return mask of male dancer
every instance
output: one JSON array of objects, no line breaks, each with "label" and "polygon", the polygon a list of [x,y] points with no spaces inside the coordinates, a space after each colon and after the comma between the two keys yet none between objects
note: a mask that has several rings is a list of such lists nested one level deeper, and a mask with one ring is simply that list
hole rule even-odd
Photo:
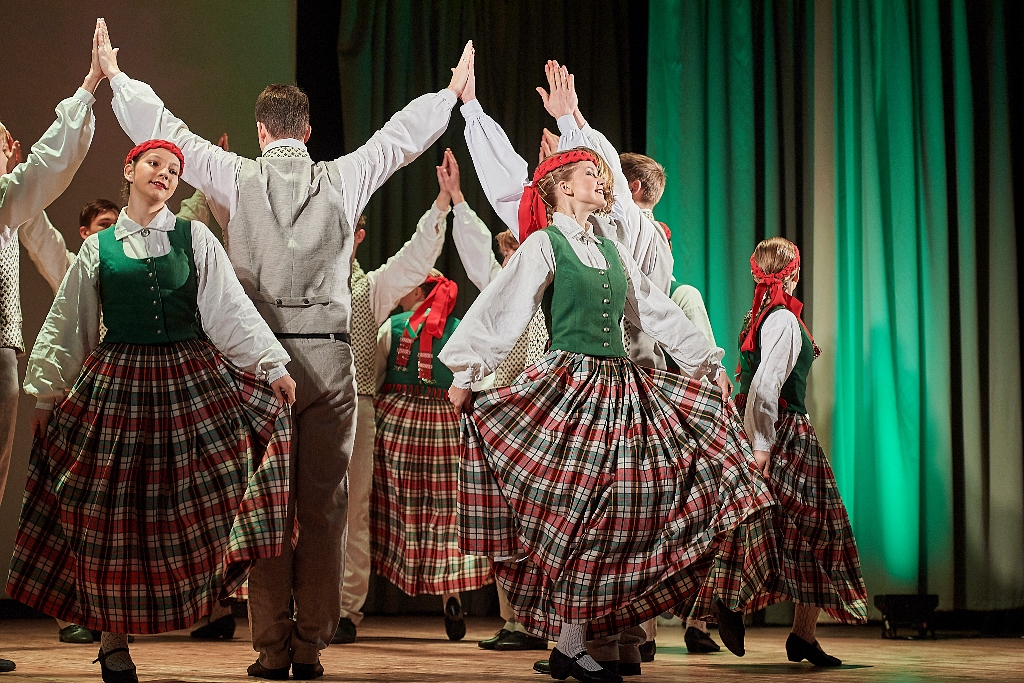
[{"label": "male dancer", "polygon": [[454,103],[465,86],[472,64],[472,44],[468,42],[447,89],[415,99],[359,149],[334,161],[313,163],[304,147],[311,133],[307,95],[293,85],[270,85],[256,100],[256,121],[262,156],[252,161],[224,151],[191,132],[184,123],[171,114],[149,86],[120,72],[104,23],[101,60],[114,92],[113,107],[121,126],[135,142],[155,136],[173,141],[186,155],[184,180],[202,190],[224,232],[227,250],[243,287],[292,357],[291,371],[297,382],[292,453],[291,512],[297,533],[278,558],[258,561],[249,576],[249,608],[253,647],[261,655],[248,669],[249,676],[274,679],[312,679],[324,675],[318,653],[333,639],[339,623],[348,495],[346,476],[355,436],[357,402],[353,353],[350,344],[351,293],[349,284],[355,223],[371,194],[399,168],[415,159],[446,129]]}]

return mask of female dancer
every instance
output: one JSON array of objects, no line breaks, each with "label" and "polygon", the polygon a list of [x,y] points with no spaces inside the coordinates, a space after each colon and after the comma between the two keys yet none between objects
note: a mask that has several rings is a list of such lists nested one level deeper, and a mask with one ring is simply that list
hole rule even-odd
[{"label": "female dancer", "polygon": [[[130,196],[115,225],[88,238],[60,288],[32,352],[24,388],[39,401],[32,423],[35,437],[18,535],[7,590],[9,595],[49,615],[103,632],[98,659],[105,683],[134,683],[138,677],[127,646],[127,633],[156,633],[189,627],[241,584],[254,560],[279,554],[286,534],[290,421],[285,405],[294,399],[294,383],[283,366],[290,359],[242,290],[220,243],[201,222],[176,219],[165,204],[175,191],[183,165],[182,152],[171,142],[151,139],[130,151],[124,169]],[[101,309],[107,336],[98,342]]]},{"label": "female dancer", "polygon": [[844,623],[866,623],[867,599],[856,545],[847,514],[828,461],[819,444],[805,408],[806,383],[811,364],[820,352],[800,316],[803,304],[792,296],[800,276],[800,258],[797,246],[782,237],[774,237],[760,242],[749,261],[756,285],[752,306],[745,319],[740,336],[741,348],[737,405],[743,413],[746,432],[752,440],[755,458],[781,508],[774,516],[782,570],[746,609],[753,611],[786,599],[796,602],[793,628],[785,646],[789,661],[807,660],[818,666],[838,666],[842,661],[823,652],[815,637],[815,626],[821,609]]},{"label": "female dancer", "polygon": [[[482,292],[439,356],[455,373],[449,396],[458,410],[471,409],[464,418],[465,455],[460,476],[460,544],[464,551],[496,558],[495,573],[528,630],[558,641],[550,659],[551,676],[589,681],[620,681],[621,677],[602,668],[584,649],[588,622],[591,637],[617,633],[687,600],[709,579],[730,607],[736,608],[741,580],[759,582],[768,540],[766,510],[773,502],[762,480],[751,471],[752,458],[722,395],[730,387],[718,360],[723,356],[641,272],[626,246],[595,234],[591,223],[609,220],[593,214],[609,210],[614,198],[603,159],[590,148],[577,148],[546,158],[523,193],[518,215],[521,246],[495,280]],[[550,328],[551,351],[510,386],[483,392],[474,402],[469,387],[500,364],[540,305]],[[688,377],[641,369],[626,358],[620,322],[623,316],[656,339],[672,354]],[[707,376],[722,389],[703,387],[695,378]],[[482,116],[478,103],[469,101],[467,116]],[[504,158],[516,156],[500,133],[505,142]]]},{"label": "female dancer", "polygon": [[435,353],[443,348],[460,321],[452,315],[458,286],[434,269],[424,283],[406,294],[399,303],[405,312],[391,316],[379,330],[376,363],[379,390],[375,402],[377,430],[374,447],[374,484],[371,499],[371,544],[373,568],[408,595],[432,594],[442,596],[446,635],[451,641],[461,640],[466,632],[459,592],[478,589],[492,581],[489,561],[482,557],[462,554],[458,546],[456,515],[456,489],[460,447],[459,418],[446,399],[452,379],[451,371],[436,359]]}]

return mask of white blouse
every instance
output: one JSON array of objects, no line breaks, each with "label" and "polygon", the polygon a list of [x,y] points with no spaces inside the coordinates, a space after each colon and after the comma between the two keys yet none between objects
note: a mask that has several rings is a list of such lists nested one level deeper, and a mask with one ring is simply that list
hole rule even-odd
[{"label": "white blouse", "polygon": [[[525,189],[532,181],[526,161],[514,149],[505,133],[492,118],[484,113],[478,100],[472,100],[460,108],[466,120],[465,134],[471,157],[484,192],[499,217],[519,240],[518,212],[519,202]],[[628,184],[622,174],[617,152],[601,135],[599,140],[596,134],[593,139],[594,146],[603,148],[597,150],[612,169],[614,180],[614,203],[610,216],[592,215],[589,220],[598,236],[611,238],[626,246],[631,256],[645,274],[653,272],[657,262],[657,226],[639,212],[628,190]],[[576,136],[563,134],[558,147],[565,149],[585,143],[582,134]],[[579,131],[572,116],[568,115],[558,119],[559,130],[572,132],[573,127]]]},{"label": "white blouse", "polygon": [[468,278],[481,292],[501,272],[502,266],[495,257],[492,245],[494,238],[487,226],[469,206],[465,201],[454,206],[453,238]]},{"label": "white blouse", "polygon": [[796,316],[786,308],[769,313],[762,324],[760,332],[761,361],[752,379],[748,390],[744,421],[744,428],[755,450],[770,451],[775,441],[776,434],[774,425],[778,418],[778,403],[782,387],[795,366],[802,348],[801,326]]},{"label": "white blouse", "polygon": [[[37,408],[52,408],[53,401],[68,391],[79,376],[85,359],[99,343],[100,308],[98,235],[92,235],[85,242],[63,281],[33,347],[24,384],[25,391],[37,397]],[[214,345],[237,367],[259,374],[271,383],[288,373],[284,366],[290,358],[244,292],[221,244],[203,223],[192,221],[192,245],[197,272],[198,304],[204,330]],[[137,224],[122,210],[114,229],[127,257],[141,259],[166,255],[171,250],[167,232],[174,230],[175,216],[166,206],[146,227]]]},{"label": "white blouse", "polygon": [[79,88],[73,97],[63,100],[56,108],[57,119],[33,146],[25,161],[0,178],[0,251],[13,238],[18,226],[30,220],[51,203],[66,189],[83,161],[92,141],[95,125],[92,107],[95,99],[91,93]]},{"label": "white blouse", "polygon": [[[549,237],[545,232],[537,232],[526,239],[499,274],[479,295],[438,357],[455,373],[453,386],[467,388],[492,372],[504,359],[526,329],[541,303],[545,290],[553,280],[556,265]],[[642,273],[625,246],[613,240],[626,273],[627,283],[625,318],[662,344],[684,372],[691,377],[715,379],[721,368],[722,349],[710,345],[702,334],[683,314],[681,310]],[[591,223],[582,227],[565,214],[555,213],[552,222],[566,237],[575,254],[585,266],[605,269],[608,265],[598,246],[600,238],[594,236]]]}]

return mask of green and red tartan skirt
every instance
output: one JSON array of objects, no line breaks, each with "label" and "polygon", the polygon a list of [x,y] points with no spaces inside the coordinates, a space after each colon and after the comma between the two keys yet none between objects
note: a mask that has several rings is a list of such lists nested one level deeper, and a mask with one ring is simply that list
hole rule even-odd
[{"label": "green and red tartan skirt", "polygon": [[[862,624],[867,622],[867,593],[861,571],[858,551],[846,509],[839,492],[833,472],[806,415],[782,410],[776,425],[776,438],[771,454],[768,484],[780,507],[774,516],[776,544],[779,550],[781,571],[747,606],[747,610],[756,610],[789,599],[803,605],[819,607],[836,620],[850,624]],[[743,405],[741,396],[738,405]]]},{"label": "green and red tartan skirt", "polygon": [[35,440],[31,455],[22,512],[6,591],[12,597],[48,615],[93,629],[121,633],[157,633],[189,627],[243,583],[254,560],[278,555],[286,539],[291,421],[267,383],[233,366],[207,341],[187,341],[164,345],[100,344],[89,357],[67,398],[55,408],[44,437]]},{"label": "green and red tartan skirt", "polygon": [[562,621],[590,623],[590,638],[614,634],[671,609],[688,612],[701,588],[721,597],[734,609],[741,609],[778,570],[771,529],[774,501],[756,465],[732,403],[723,401],[719,390],[677,375],[644,369],[624,358],[601,358],[556,351],[525,371],[515,384],[481,393],[463,422],[465,450],[459,481],[459,542],[464,552],[519,560],[495,562],[495,573],[523,625],[532,632],[556,640]]},{"label": "green and red tartan skirt", "polygon": [[460,451],[459,418],[448,400],[446,391],[430,387],[385,384],[375,401],[377,429],[374,450],[374,478],[371,499],[371,552],[373,569],[409,595],[455,593],[480,588],[492,581],[491,563],[487,558],[461,553],[458,544],[456,513],[457,483]]}]

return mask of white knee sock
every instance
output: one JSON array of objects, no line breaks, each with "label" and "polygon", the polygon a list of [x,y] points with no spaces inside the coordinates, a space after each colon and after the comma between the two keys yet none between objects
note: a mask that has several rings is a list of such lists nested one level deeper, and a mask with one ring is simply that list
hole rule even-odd
[{"label": "white knee sock", "polygon": [[[119,648],[128,648],[128,640],[126,634],[121,634],[102,632],[101,647],[102,652],[107,653]],[[109,669],[116,671],[130,670],[134,665],[129,652],[119,652],[104,659],[104,665]]]},{"label": "white knee sock", "polygon": [[[576,624],[563,621],[561,627],[556,647],[561,653],[571,658],[575,657],[581,652],[586,652],[585,640],[587,624]],[[578,664],[587,671],[597,671],[602,668],[588,653],[577,660]]]}]

